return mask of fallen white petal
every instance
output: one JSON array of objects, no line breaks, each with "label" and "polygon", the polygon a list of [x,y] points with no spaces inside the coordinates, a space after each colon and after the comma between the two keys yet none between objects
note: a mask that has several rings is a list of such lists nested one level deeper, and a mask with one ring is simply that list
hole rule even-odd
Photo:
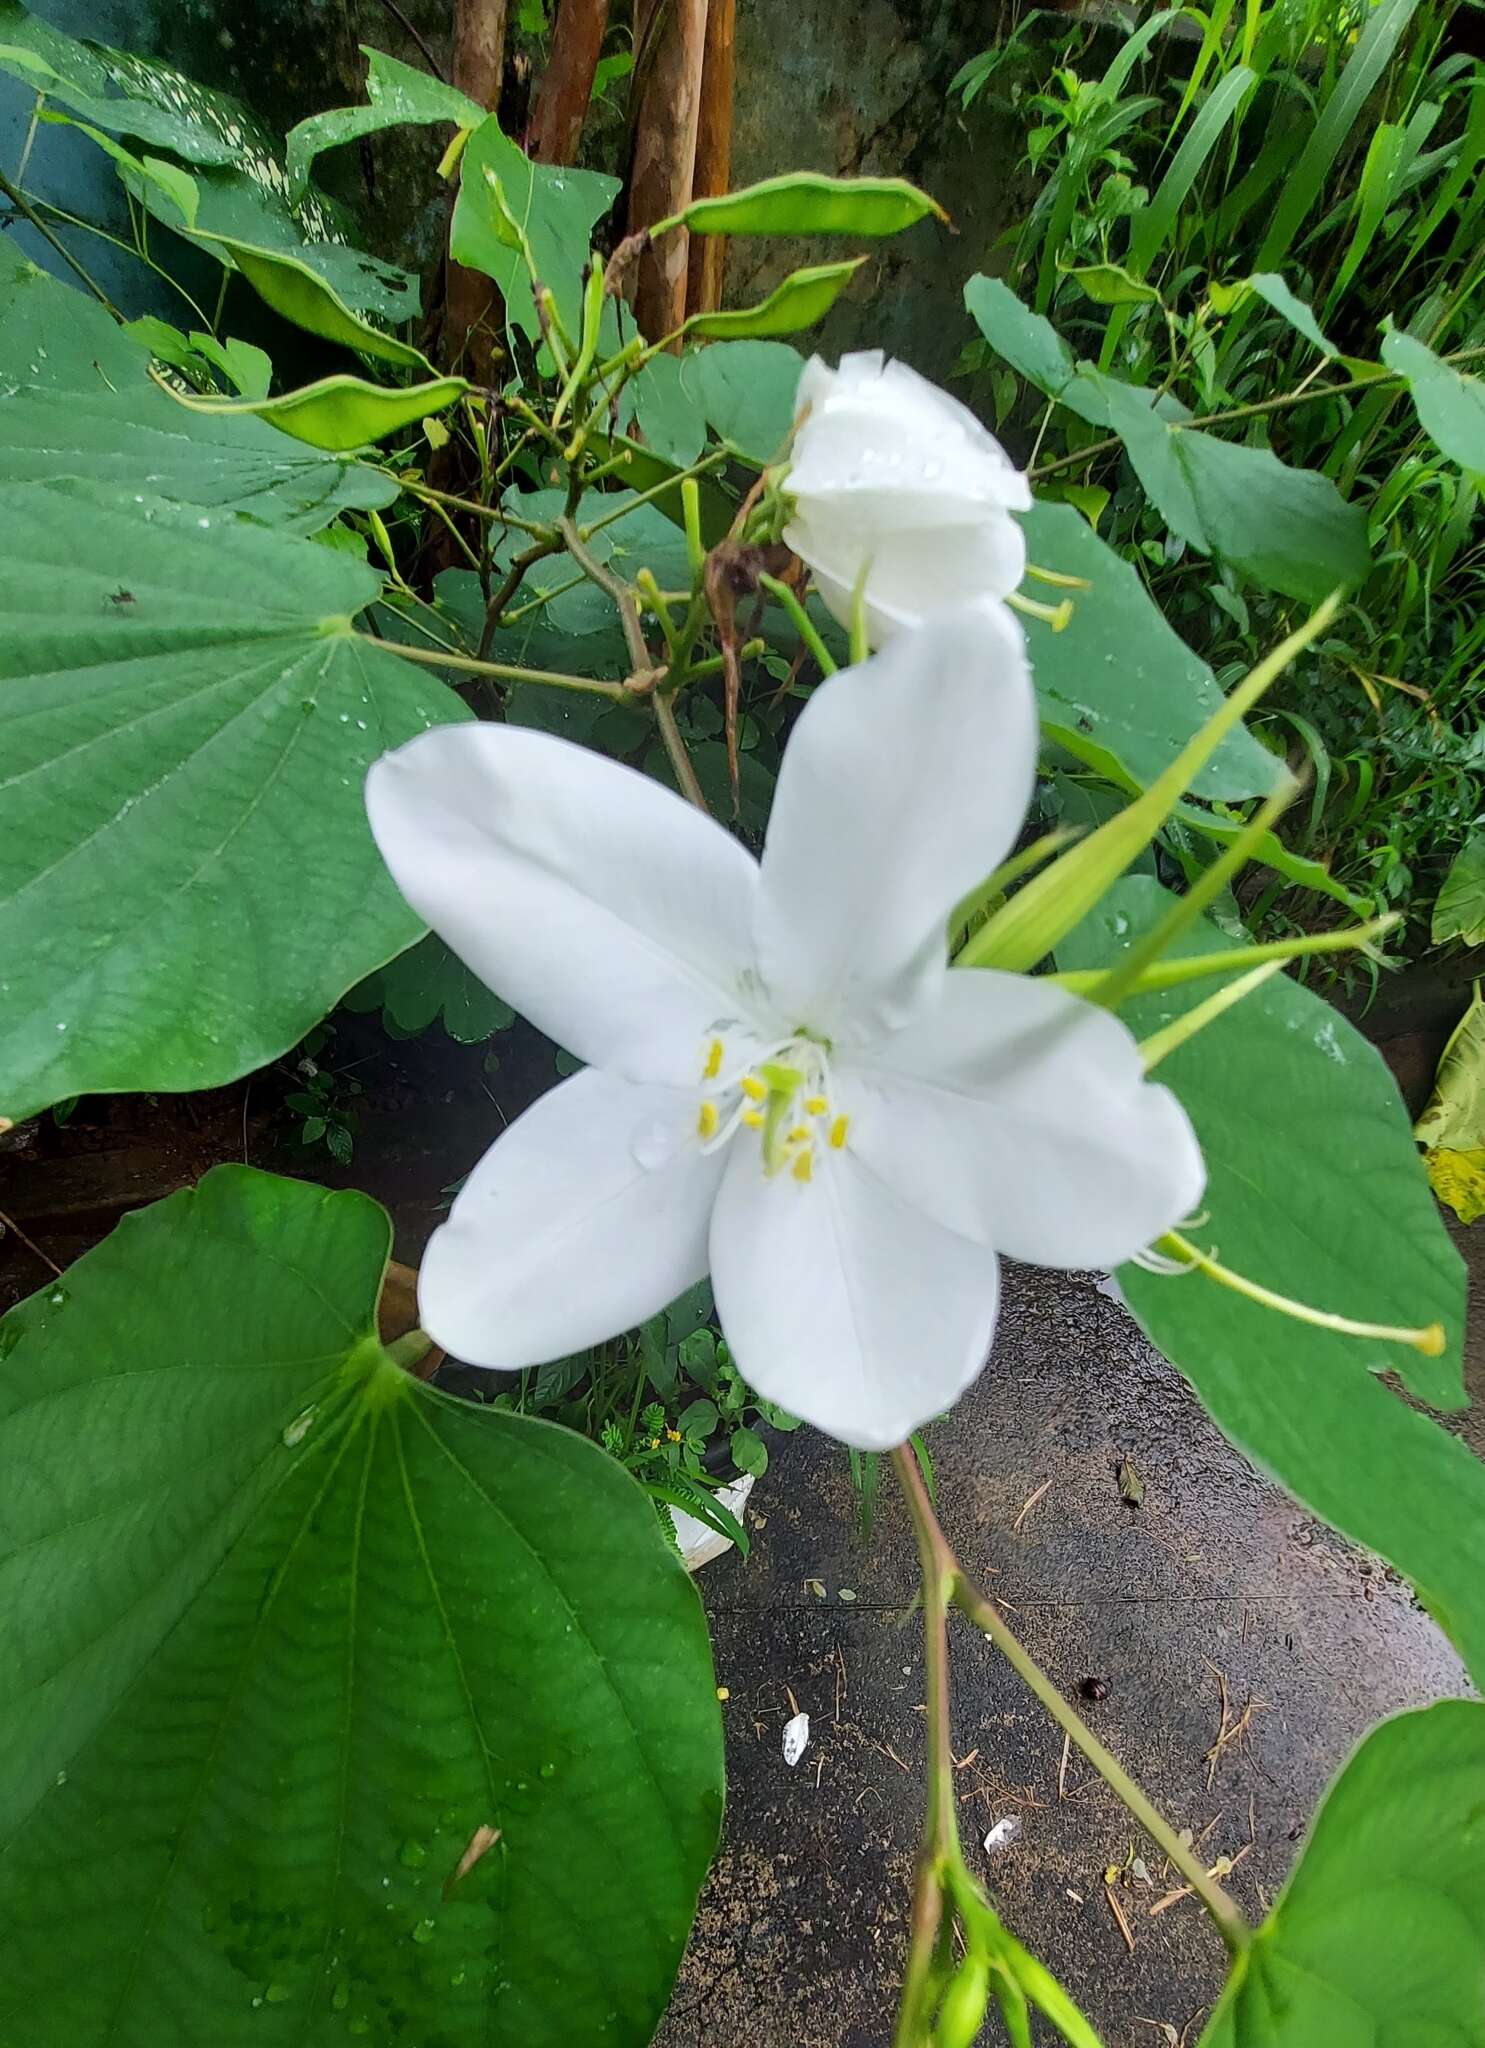
[{"label": "fallen white petal", "polygon": [[784,1727],[782,1739],[782,1751],[785,1764],[792,1768],[798,1764],[808,1747],[810,1736],[810,1718],[807,1712],[799,1712]]}]

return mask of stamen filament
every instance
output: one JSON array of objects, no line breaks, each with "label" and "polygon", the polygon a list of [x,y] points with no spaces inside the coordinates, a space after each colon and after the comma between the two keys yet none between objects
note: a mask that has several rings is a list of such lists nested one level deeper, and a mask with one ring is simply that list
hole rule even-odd
[{"label": "stamen filament", "polygon": [[1038,619],[1048,624],[1054,633],[1061,632],[1071,621],[1074,611],[1073,600],[1066,599],[1054,607],[1026,597],[1019,592],[1010,592],[1004,600],[1021,613]]},{"label": "stamen filament", "polygon": [[1168,1231],[1158,1242],[1159,1246],[1232,1291],[1301,1322],[1341,1334],[1398,1342],[1432,1358],[1442,1355],[1446,1345],[1444,1327],[1438,1322],[1412,1329],[1367,1322],[1320,1310],[1282,1295],[1227,1268],[1176,1231]]}]

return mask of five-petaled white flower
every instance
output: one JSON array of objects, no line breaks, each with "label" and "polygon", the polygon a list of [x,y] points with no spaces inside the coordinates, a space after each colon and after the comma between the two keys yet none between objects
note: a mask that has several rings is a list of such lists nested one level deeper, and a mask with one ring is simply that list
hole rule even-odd
[{"label": "five-petaled white flower", "polygon": [[1014,514],[1033,503],[1025,477],[971,412],[904,364],[875,351],[846,355],[835,371],[814,357],[801,374],[795,408],[805,412],[783,487],[795,504],[784,540],[809,565],[826,605],[842,624],[850,625],[854,590],[863,572],[867,636],[873,646],[939,609],[987,598],[1002,599],[1016,588],[1025,573],[1027,548]]},{"label": "five-petaled white flower", "polygon": [[487,983],[588,1066],[527,1109],[478,1164],[424,1257],[421,1320],[437,1341],[468,1362],[509,1371],[572,1352],[639,1324],[710,1271],[721,1325],[744,1378],[760,1393],[861,1449],[892,1446],[953,1401],[985,1361],[998,1309],[997,1252],[1057,1267],[1113,1267],[1191,1210],[1204,1185],[1200,1149],[1174,1096],[1146,1080],[1132,1035],[1116,1018],[1041,979],[994,971],[948,971],[945,928],[953,905],[1011,849],[1031,792],[1038,726],[1019,630],[996,610],[945,614],[817,689],[786,747],[761,862],[718,824],[638,772],[534,730],[479,723],[429,731],[372,766],[367,803],[376,840],[407,900]]}]

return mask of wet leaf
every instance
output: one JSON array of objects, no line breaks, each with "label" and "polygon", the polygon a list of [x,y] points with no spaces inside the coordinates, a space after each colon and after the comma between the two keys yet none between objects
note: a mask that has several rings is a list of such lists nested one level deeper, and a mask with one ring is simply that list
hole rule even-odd
[{"label": "wet leaf", "polygon": [[0,743],[7,823],[0,848],[0,1114],[16,1118],[77,1092],[217,1086],[287,1051],[355,981],[417,938],[420,927],[386,874],[365,820],[361,785],[373,758],[433,724],[469,715],[438,678],[351,634],[350,620],[376,597],[381,581],[366,565],[219,513],[96,491],[85,508],[66,490],[29,483],[9,488],[0,507]]},{"label": "wet leaf", "polygon": [[1201,2038],[1201,2048],[1307,2048],[1365,2042],[1378,2048],[1473,2047],[1485,2039],[1485,1986],[1480,1967],[1485,1919],[1485,1706],[1473,1701],[1449,1700],[1384,1722],[1368,1736],[1329,1789],[1292,1876],[1248,1949],[1236,1962],[1221,2001]]},{"label": "wet leaf", "polygon": [[340,2048],[358,2038],[483,2048],[500,2039],[546,2048],[601,2041],[642,2048],[660,2019],[716,1836],[723,1783],[719,1709],[702,1611],[647,1499],[616,1463],[572,1431],[449,1399],[395,1366],[375,1338],[375,1305],[392,1238],[388,1218],[371,1200],[229,1166],[126,1222],[1,1326],[0,1483],[8,1529],[0,1611],[0,1906],[7,1934],[2,2008],[36,2048],[101,2048],[130,2038],[164,2048]]},{"label": "wet leaf", "polygon": [[418,70],[364,44],[361,48],[368,61],[366,92],[369,105],[324,111],[301,122],[287,136],[286,166],[291,198],[298,198],[306,187],[314,159],[325,150],[401,125],[446,125],[476,129],[485,118],[485,109],[466,95],[425,70]]},{"label": "wet leaf", "polygon": [[718,438],[759,469],[781,455],[792,429],[796,410],[796,393],[804,362],[798,351],[783,341],[758,340],[717,343],[686,354],[681,360],[681,387],[695,401]]}]

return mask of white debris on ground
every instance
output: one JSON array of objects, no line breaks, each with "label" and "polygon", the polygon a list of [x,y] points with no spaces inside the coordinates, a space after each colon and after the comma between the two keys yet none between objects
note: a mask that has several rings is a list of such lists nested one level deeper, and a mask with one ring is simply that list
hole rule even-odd
[{"label": "white debris on ground", "polygon": [[799,1712],[783,1727],[782,1750],[785,1763],[792,1768],[797,1765],[808,1747],[810,1736],[810,1718],[807,1712]]},{"label": "white debris on ground", "polygon": [[995,1823],[984,1838],[984,1847],[987,1853],[993,1854],[1013,1844],[1020,1837],[1022,1824],[1019,1815],[1009,1814]]}]

